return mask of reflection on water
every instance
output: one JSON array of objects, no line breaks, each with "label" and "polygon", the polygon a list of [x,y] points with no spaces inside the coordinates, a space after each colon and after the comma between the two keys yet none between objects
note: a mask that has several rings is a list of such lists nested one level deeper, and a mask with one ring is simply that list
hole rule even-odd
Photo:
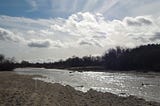
[{"label": "reflection on water", "polygon": [[42,80],[48,82],[55,83],[60,83],[64,85],[70,85],[74,87],[75,89],[80,90],[84,92],[91,88],[96,90],[99,91],[105,92],[109,92],[120,95],[121,96],[135,95],[139,97],[145,98],[146,100],[150,100],[160,102],[160,74],[158,73],[137,73],[129,72],[131,73],[125,72],[122,73],[118,72],[112,72],[114,73],[108,72],[71,72],[67,70],[50,69],[36,68],[18,68],[20,69],[16,69],[15,71],[20,74],[39,75],[46,76],[43,78],[33,78],[35,79]]}]

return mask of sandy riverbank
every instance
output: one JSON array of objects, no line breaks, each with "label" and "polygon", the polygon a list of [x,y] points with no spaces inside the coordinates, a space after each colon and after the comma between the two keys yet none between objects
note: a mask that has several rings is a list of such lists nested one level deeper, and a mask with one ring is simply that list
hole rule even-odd
[{"label": "sandy riverbank", "polygon": [[119,97],[113,94],[109,93],[103,93],[92,90],[90,90],[86,93],[80,92],[82,91],[77,91],[73,88],[69,86],[63,86],[59,84],[53,84],[40,81],[36,81],[32,79],[35,76],[19,75],[12,72],[0,72],[0,106],[160,106],[160,104],[159,103],[151,102],[146,102],[145,100],[136,98],[137,97],[131,96],[126,98],[122,97]]}]

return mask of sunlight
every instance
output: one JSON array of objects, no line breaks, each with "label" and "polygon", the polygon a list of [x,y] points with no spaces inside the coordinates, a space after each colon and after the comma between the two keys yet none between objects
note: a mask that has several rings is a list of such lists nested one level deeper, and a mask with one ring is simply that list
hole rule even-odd
[{"label": "sunlight", "polygon": [[102,13],[102,14],[106,12],[120,1],[121,0],[108,0],[104,2],[102,7],[101,7],[98,9],[97,10],[98,13]]}]

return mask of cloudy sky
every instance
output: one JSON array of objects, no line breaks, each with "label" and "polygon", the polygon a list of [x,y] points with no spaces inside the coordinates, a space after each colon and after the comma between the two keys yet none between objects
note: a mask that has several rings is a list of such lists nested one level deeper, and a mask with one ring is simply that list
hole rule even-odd
[{"label": "cloudy sky", "polygon": [[159,9],[160,5],[160,0],[0,0],[0,54],[4,54],[10,57],[16,57],[17,60],[42,61],[53,61],[66,58],[74,55],[79,56],[90,55],[99,55],[104,53],[108,49],[117,46],[129,47],[133,47],[144,44],[153,43],[160,43],[160,13]]}]

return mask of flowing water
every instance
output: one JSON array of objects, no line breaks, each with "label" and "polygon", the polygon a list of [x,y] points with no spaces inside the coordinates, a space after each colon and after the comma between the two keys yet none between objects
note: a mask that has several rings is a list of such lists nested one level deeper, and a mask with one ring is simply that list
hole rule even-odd
[{"label": "flowing water", "polygon": [[52,69],[36,68],[17,68],[19,69],[15,69],[15,72],[19,74],[35,75],[39,75],[46,76],[42,78],[38,77],[34,78],[36,80],[41,80],[47,82],[56,83],[60,83],[64,85],[69,85],[73,87],[78,90],[85,92],[91,88],[102,92],[109,92],[122,96],[135,95],[135,96],[143,98],[150,101],[155,101],[160,102],[160,73],[146,73],[126,72],[79,72],[74,72],[67,70]]}]

